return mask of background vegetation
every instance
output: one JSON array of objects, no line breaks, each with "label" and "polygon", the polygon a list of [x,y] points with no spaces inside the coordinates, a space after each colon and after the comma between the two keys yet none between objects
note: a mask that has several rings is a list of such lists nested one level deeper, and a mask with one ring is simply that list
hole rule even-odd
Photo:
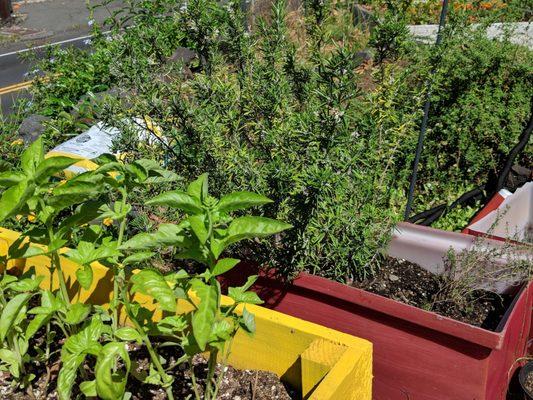
[{"label": "background vegetation", "polygon": [[[300,5],[277,0],[265,15],[244,15],[238,2],[220,4],[212,0],[191,0],[186,7],[169,0],[148,1],[128,0],[125,8],[105,22],[114,34],[100,35],[102,28],[96,26],[92,52],[54,50],[40,68],[47,76],[34,87],[35,97],[25,112],[51,116],[45,136],[51,146],[64,140],[100,118],[124,131],[115,147],[132,159],[153,156],[187,180],[209,171],[214,196],[241,189],[262,193],[274,201],[264,209],[264,215],[290,222],[295,228],[272,240],[234,248],[242,256],[253,254],[290,274],[303,269],[342,281],[365,277],[378,265],[380,252],[387,244],[392,226],[402,218],[427,81],[434,69],[429,127],[416,194],[415,211],[423,211],[442,202],[450,203],[466,191],[481,184],[498,169],[531,113],[533,52],[508,42],[485,39],[484,28],[466,29],[470,20],[494,19],[497,13],[453,7],[442,48],[437,49],[410,41],[405,23],[424,19],[411,15],[412,2],[373,3],[381,21],[371,32],[352,24],[352,5],[342,1],[307,1]],[[146,144],[124,123],[125,119],[148,115],[163,136]],[[468,207],[439,221],[440,227],[460,229],[473,211]],[[152,226],[154,210],[141,206],[134,224],[140,231]],[[521,157],[524,163],[533,158],[531,145]],[[193,51],[194,57],[180,57],[179,47]],[[90,95],[113,88],[108,97]],[[506,11],[523,3],[509,2]]]}]

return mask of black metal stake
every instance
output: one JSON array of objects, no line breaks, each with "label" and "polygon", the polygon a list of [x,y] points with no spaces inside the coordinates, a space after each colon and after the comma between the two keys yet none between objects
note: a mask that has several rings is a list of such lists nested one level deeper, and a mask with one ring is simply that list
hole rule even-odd
[{"label": "black metal stake", "polygon": [[[407,220],[411,212],[414,193],[417,177],[419,163],[427,128],[430,104],[432,78],[435,73],[435,67],[430,71],[430,76],[426,84],[427,89],[424,107],[424,114],[421,126],[413,167],[408,196],[407,203],[404,215],[404,219]],[[442,40],[442,32],[445,25],[449,0],[444,0],[442,5],[437,36],[435,45],[439,46]]]}]

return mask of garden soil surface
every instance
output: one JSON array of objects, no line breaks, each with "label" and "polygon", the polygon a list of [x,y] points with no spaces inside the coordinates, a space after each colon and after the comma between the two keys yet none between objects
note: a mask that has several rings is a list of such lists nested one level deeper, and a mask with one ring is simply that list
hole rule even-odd
[{"label": "garden soil surface", "polygon": [[533,373],[529,373],[526,378],[524,382],[524,387],[529,393],[533,393]]},{"label": "garden soil surface", "polygon": [[[216,378],[220,377],[220,372],[224,370],[220,383],[217,399],[224,400],[290,400],[300,398],[299,393],[290,387],[286,387],[274,373],[266,371],[252,370],[238,370],[232,367],[218,364],[216,368]],[[13,387],[10,374],[6,372],[0,372],[0,400],[57,400],[56,381],[60,366],[59,360],[53,356],[47,369],[45,365],[34,363],[28,367],[38,377],[33,383],[31,392]],[[144,346],[128,344],[132,366],[126,391],[131,393],[131,400],[168,400],[164,389],[155,384],[141,383],[140,379],[144,380],[149,373],[149,356]],[[190,367],[187,363],[183,363],[168,372],[174,379],[172,388],[175,399],[195,399]],[[195,356],[193,360],[194,374],[196,379],[198,391],[201,397],[206,384],[207,368],[207,361],[201,356]],[[172,366],[183,353],[179,348],[174,346],[160,349],[161,356],[166,360],[165,367]],[[79,394],[79,380],[73,388],[72,398],[76,398]],[[94,360],[89,360],[84,367],[89,373],[94,367]]]},{"label": "garden soil surface", "polygon": [[424,269],[418,265],[407,261],[386,257],[376,274],[368,280],[352,282],[352,286],[398,301],[426,310],[435,312],[441,315],[490,330],[495,330],[512,300],[512,296],[501,296],[491,292],[482,290],[475,290],[469,300],[460,305],[447,300],[436,302],[435,300],[442,290],[444,283],[444,279]]}]

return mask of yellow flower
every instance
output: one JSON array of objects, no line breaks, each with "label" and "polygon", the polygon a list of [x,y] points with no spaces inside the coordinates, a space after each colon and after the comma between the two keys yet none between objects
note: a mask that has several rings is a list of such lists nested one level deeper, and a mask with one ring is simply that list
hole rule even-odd
[{"label": "yellow flower", "polygon": [[108,217],[106,218],[104,218],[103,223],[106,226],[111,226],[113,223],[113,219]]},{"label": "yellow flower", "polygon": [[18,140],[14,140],[11,144],[11,146],[18,146],[23,144],[24,143],[22,139],[16,139]]},{"label": "yellow flower", "polygon": [[19,221],[21,220],[23,216],[19,214],[18,215],[17,214],[15,218],[18,222]]},{"label": "yellow flower", "polygon": [[27,220],[31,223],[35,222],[37,218],[34,213],[32,213],[27,216]]}]

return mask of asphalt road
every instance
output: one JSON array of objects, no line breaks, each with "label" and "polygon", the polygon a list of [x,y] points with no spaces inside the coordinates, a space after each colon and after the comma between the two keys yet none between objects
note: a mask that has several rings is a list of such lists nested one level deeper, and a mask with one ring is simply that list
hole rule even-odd
[{"label": "asphalt road", "polygon": [[71,38],[32,48],[25,48],[12,51],[0,52],[0,94],[1,114],[6,115],[12,113],[15,100],[22,96],[28,97],[27,90],[24,89],[24,85],[19,85],[28,81],[27,73],[35,68],[33,63],[24,58],[24,54],[32,51],[36,54],[37,58],[42,57],[46,54],[45,47],[53,45],[57,45],[63,47],[73,46],[79,48],[87,48],[88,44],[85,43],[88,35],[84,35],[79,37]]}]

